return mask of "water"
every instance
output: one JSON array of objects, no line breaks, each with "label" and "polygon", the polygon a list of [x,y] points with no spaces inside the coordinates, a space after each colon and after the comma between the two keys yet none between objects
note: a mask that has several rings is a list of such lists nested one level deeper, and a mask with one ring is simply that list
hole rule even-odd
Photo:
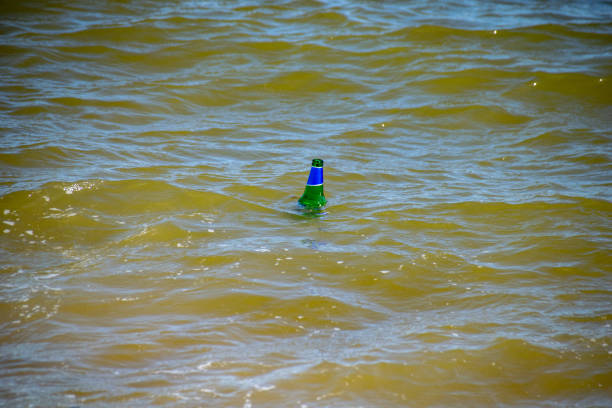
[{"label": "water", "polygon": [[[137,0],[117,2],[5,2],[0,8],[0,406],[129,407],[607,407],[612,405],[612,275],[611,236],[612,3],[605,1],[324,2],[178,1],[167,3]],[[295,208],[314,157],[324,158],[328,208],[322,217],[306,217]]]}]

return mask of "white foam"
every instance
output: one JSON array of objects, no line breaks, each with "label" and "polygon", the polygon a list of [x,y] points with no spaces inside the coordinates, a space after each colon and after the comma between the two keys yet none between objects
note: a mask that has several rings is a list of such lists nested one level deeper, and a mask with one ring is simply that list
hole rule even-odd
[{"label": "white foam", "polygon": [[276,388],[274,385],[255,385],[255,389],[258,391],[268,391],[272,390]]},{"label": "white foam", "polygon": [[212,361],[208,361],[207,363],[201,364],[197,366],[197,369],[201,371],[204,371],[211,367],[213,363]]},{"label": "white foam", "polygon": [[211,394],[214,396],[218,396],[220,394],[218,394],[212,389],[207,388],[203,388],[199,390],[204,393]]},{"label": "white foam", "polygon": [[66,194],[73,194],[73,192],[78,191],[85,189],[91,189],[95,187],[95,183],[89,182],[82,182],[80,183],[76,183],[69,186],[63,188]]},{"label": "white foam", "polygon": [[116,297],[115,299],[116,301],[125,302],[130,302],[135,301],[140,299],[137,297],[131,297],[127,296],[129,297]]}]

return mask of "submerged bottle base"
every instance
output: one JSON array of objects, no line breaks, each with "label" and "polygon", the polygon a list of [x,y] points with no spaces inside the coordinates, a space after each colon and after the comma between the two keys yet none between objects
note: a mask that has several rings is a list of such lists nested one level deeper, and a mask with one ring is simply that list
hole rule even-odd
[{"label": "submerged bottle base", "polygon": [[316,211],[318,210],[322,210],[325,206],[325,204],[322,204],[310,202],[298,202],[299,207],[303,209]]},{"label": "submerged bottle base", "polygon": [[297,203],[295,210],[297,214],[303,217],[308,218],[319,218],[324,216],[328,214],[328,213],[324,207],[308,207]]}]

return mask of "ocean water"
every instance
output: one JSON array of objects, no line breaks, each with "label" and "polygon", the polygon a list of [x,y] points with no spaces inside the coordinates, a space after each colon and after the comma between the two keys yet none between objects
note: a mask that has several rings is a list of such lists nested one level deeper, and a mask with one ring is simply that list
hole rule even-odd
[{"label": "ocean water", "polygon": [[[0,3],[0,406],[15,407],[612,407],[612,1],[265,1],[26,1]],[[326,214],[310,217],[297,207],[313,157],[325,159]]]}]

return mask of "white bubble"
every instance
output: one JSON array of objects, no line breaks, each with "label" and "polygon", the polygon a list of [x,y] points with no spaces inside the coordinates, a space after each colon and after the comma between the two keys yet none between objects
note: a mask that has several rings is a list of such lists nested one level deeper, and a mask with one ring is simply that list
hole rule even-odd
[{"label": "white bubble", "polygon": [[34,235],[33,230],[26,230],[25,233],[31,236]]},{"label": "white bubble", "polygon": [[3,213],[5,214],[3,215],[7,215],[11,212],[10,211],[9,209],[5,209]]},{"label": "white bubble", "polygon": [[15,222],[7,220],[4,220],[3,223],[10,226],[14,226],[15,224]]},{"label": "white bubble", "polygon": [[215,231],[215,230],[211,228],[207,230],[209,231],[207,232],[214,233]]},{"label": "white bubble", "polygon": [[381,270],[380,273],[385,274],[387,274],[391,271],[387,270]]}]

